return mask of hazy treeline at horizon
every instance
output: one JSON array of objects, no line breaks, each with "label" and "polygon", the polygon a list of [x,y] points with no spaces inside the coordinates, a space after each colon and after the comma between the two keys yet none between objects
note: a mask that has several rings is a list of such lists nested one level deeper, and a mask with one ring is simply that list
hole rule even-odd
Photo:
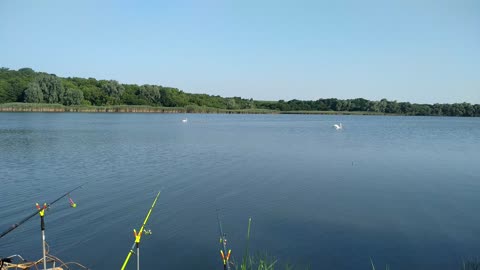
[{"label": "hazy treeline at horizon", "polygon": [[412,115],[459,116],[480,116],[480,105],[465,103],[443,104],[418,104],[406,102],[389,101],[385,99],[378,101],[372,101],[361,98],[342,100],[334,98],[328,98],[309,101],[298,100],[260,101],[238,97],[223,97],[204,94],[194,94],[186,93],[176,88],[153,85],[122,84],[114,80],[99,80],[92,78],[87,79],[74,77],[63,78],[55,75],[42,72],[36,72],[30,68],[22,68],[17,71],[6,68],[0,68],[0,103],[20,102],[33,103],[46,103],[53,104],[94,106],[117,105],[141,105],[173,107],[197,106],[231,110],[254,109],[265,109],[283,111],[351,111]]}]

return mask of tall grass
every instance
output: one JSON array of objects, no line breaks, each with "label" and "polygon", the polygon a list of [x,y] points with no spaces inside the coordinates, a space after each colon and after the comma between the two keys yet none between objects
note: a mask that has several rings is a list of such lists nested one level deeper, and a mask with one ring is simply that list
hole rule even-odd
[{"label": "tall grass", "polygon": [[[469,261],[465,261],[462,263],[461,270],[480,270],[480,261],[476,260],[471,260]],[[374,263],[372,259],[370,257],[371,268],[372,270],[376,270],[375,264]],[[388,264],[385,266],[385,270],[390,270],[390,268]]]},{"label": "tall grass", "polygon": [[480,270],[480,261],[478,260],[470,260],[468,261],[464,261],[462,264],[461,270]]},{"label": "tall grass", "polygon": [[316,114],[339,115],[387,115],[386,113],[382,113],[358,111],[282,111],[266,109],[224,109],[194,105],[188,105],[184,107],[168,107],[141,105],[107,105],[103,106],[83,105],[77,105],[67,106],[60,104],[34,103],[28,103],[16,102],[14,103],[6,103],[0,104],[0,111],[9,112],[119,112],[132,113],[136,112],[141,113],[209,113],[232,114]]},{"label": "tall grass", "polygon": [[[278,261],[275,257],[271,256],[266,253],[258,253],[255,255],[250,254],[250,237],[252,219],[249,217],[248,223],[246,239],[246,244],[245,251],[240,264],[232,263],[234,270],[268,270],[283,269],[287,270],[300,269],[290,264],[282,266],[277,265]],[[468,260],[463,262],[460,270],[480,270],[480,260]],[[372,258],[370,258],[370,262],[371,270],[377,270],[377,269]],[[390,270],[390,267],[387,263],[384,268],[380,269]],[[364,268],[368,270],[368,267]]]},{"label": "tall grass", "polygon": [[[370,260],[372,270],[376,270],[375,265],[371,257]],[[385,266],[385,270],[390,270],[390,268],[388,264]]]},{"label": "tall grass", "polygon": [[33,103],[24,103],[19,102],[15,103],[6,103],[0,104],[0,112],[78,112],[99,112],[138,113],[210,113],[233,114],[271,114],[278,113],[278,111],[263,109],[244,109],[232,110],[215,108],[203,106],[190,105],[183,107],[165,107],[141,105],[111,105],[101,106],[81,105],[65,106],[61,104]]},{"label": "tall grass", "polygon": [[294,268],[292,265],[288,264],[282,267],[278,266],[277,263],[278,262],[276,258],[265,253],[258,253],[255,255],[251,255],[250,250],[250,236],[252,219],[249,217],[248,223],[246,239],[246,245],[244,254],[242,258],[241,264],[237,264],[233,263],[234,269],[239,270],[273,270],[278,269],[293,270]]}]

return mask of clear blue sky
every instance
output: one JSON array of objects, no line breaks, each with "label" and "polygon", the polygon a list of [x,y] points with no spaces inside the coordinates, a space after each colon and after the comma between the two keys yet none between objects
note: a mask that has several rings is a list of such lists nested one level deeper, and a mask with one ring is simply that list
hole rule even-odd
[{"label": "clear blue sky", "polygon": [[101,79],[114,79],[123,83],[154,84],[177,87],[187,92],[214,94],[268,100],[288,99],[349,98],[361,97],[377,100],[382,98],[423,103],[448,102],[461,102],[480,103],[480,0],[358,1],[247,1],[99,1],[1,0],[0,5],[0,66],[16,69],[26,67],[63,76],[93,77]]}]

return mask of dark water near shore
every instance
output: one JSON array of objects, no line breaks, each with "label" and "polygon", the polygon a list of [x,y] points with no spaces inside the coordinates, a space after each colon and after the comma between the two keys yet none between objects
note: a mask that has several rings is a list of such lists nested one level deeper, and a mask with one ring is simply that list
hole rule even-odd
[{"label": "dark water near shore", "polygon": [[[72,195],[79,207],[70,209],[66,199],[54,205],[46,215],[47,237],[51,253],[69,261],[79,261],[93,269],[119,269],[133,241],[132,229],[139,227],[157,191],[164,188],[148,227],[154,232],[142,239],[141,263],[143,269],[221,269],[215,208],[221,208],[224,226],[234,257],[243,254],[248,217],[253,217],[251,249],[275,255],[281,264],[289,262],[299,265],[310,265],[312,269],[370,269],[370,256],[378,266],[388,263],[391,269],[459,269],[463,259],[480,257],[480,118],[468,118],[293,115],[188,115],[189,123],[181,124],[182,115],[150,114],[82,114],[0,113],[0,231],[34,211],[34,203],[50,201],[79,184],[91,181]],[[35,218],[0,240],[0,257],[18,253],[29,259],[38,259],[41,255],[39,220]],[[337,132],[330,126],[341,121],[345,129]]]}]

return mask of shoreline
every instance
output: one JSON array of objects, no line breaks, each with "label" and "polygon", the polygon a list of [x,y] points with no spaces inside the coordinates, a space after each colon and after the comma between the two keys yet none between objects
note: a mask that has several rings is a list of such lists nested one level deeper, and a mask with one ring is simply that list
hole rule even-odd
[{"label": "shoreline", "polygon": [[207,107],[194,106],[178,107],[159,107],[149,106],[127,105],[97,106],[66,106],[59,104],[47,104],[25,103],[5,103],[0,105],[0,112],[36,112],[59,113],[190,113],[225,114],[290,114],[313,115],[377,115],[400,116],[397,114],[393,114],[358,111],[283,111],[260,109],[244,109],[232,110]]}]

